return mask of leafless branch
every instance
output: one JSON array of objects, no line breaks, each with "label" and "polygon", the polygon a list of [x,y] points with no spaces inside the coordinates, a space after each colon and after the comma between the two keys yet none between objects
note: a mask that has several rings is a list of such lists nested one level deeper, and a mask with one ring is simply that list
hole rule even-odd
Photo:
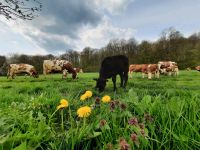
[{"label": "leafless branch", "polygon": [[37,0],[2,0],[4,1],[0,2],[0,15],[2,15],[6,17],[8,19],[15,19],[19,18],[25,20],[31,20],[38,16],[38,12],[41,11],[42,7],[42,3]]}]

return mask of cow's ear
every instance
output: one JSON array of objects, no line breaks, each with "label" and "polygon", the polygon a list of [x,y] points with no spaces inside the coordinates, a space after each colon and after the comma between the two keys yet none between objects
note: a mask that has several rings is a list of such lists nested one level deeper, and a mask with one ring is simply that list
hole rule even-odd
[{"label": "cow's ear", "polygon": [[93,78],[93,80],[97,81],[98,79],[97,78]]}]

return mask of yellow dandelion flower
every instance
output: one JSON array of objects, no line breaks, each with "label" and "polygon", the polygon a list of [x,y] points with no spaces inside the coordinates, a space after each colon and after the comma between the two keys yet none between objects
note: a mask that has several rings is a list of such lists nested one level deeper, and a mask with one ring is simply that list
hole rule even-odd
[{"label": "yellow dandelion flower", "polygon": [[111,100],[110,96],[106,95],[102,98],[102,102],[107,103],[111,101]]},{"label": "yellow dandelion flower", "polygon": [[66,106],[61,104],[57,106],[57,109],[65,108]]},{"label": "yellow dandelion flower", "polygon": [[93,94],[92,91],[87,91],[86,90],[85,95],[87,95],[88,98],[92,97]]},{"label": "yellow dandelion flower", "polygon": [[87,95],[86,94],[82,94],[84,95],[81,95],[80,100],[81,100],[83,101],[87,99]]},{"label": "yellow dandelion flower", "polygon": [[60,105],[57,106],[57,109],[65,108],[68,107],[69,104],[67,100],[63,99],[61,100],[60,101]]},{"label": "yellow dandelion flower", "polygon": [[65,105],[67,108],[68,106],[68,101],[64,99],[61,99],[60,104]]},{"label": "yellow dandelion flower", "polygon": [[78,117],[82,117],[80,118],[84,117],[88,117],[91,113],[91,108],[89,106],[85,106],[80,108],[77,110],[77,113]]}]

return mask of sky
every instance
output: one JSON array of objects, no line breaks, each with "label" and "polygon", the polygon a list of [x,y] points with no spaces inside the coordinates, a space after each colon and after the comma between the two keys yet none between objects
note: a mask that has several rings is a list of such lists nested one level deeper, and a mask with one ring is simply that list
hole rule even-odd
[{"label": "sky", "polygon": [[173,27],[187,37],[188,36],[195,32],[200,32],[200,21],[199,17],[200,11],[200,0],[39,0],[43,3],[43,8],[38,17],[30,21],[24,21],[19,19],[15,20],[7,20],[4,16],[0,15],[0,55],[22,54],[33,55],[43,55],[51,53],[51,54],[58,55],[70,49],[81,51],[86,47],[99,48],[104,47],[111,39],[127,39],[134,38],[139,42],[143,40],[154,41],[160,37],[162,31],[170,27]]}]

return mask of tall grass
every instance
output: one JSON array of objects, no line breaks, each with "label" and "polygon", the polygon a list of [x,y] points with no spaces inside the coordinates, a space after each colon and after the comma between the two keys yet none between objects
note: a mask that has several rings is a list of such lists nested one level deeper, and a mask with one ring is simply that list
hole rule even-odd
[{"label": "tall grass", "polygon": [[[161,76],[161,78],[150,80],[141,78],[141,74],[134,74],[133,79],[129,79],[126,93],[123,89],[118,88],[116,95],[113,91],[113,86],[111,81],[109,81],[104,93],[99,93],[94,89],[95,83],[91,78],[99,76],[97,73],[89,73],[79,74],[78,80],[73,80],[69,77],[65,80],[61,80],[61,75],[50,75],[45,79],[42,75],[38,79],[19,77],[13,80],[9,80],[4,77],[0,77],[0,149],[4,150],[15,149],[109,149],[141,149],[200,149],[200,78],[199,73],[194,71],[187,72],[181,71],[180,76],[176,77]],[[88,105],[93,108],[90,116],[86,118],[79,118],[76,112],[78,108]],[[96,97],[101,97],[105,95],[110,95],[113,101],[110,103],[102,103],[99,105],[95,104]],[[59,110],[55,109],[63,97],[69,101],[69,107]],[[80,96],[87,90],[93,91],[93,97],[85,101],[80,101]],[[119,141],[126,141],[126,144]],[[132,138],[134,134],[137,138]]]}]

